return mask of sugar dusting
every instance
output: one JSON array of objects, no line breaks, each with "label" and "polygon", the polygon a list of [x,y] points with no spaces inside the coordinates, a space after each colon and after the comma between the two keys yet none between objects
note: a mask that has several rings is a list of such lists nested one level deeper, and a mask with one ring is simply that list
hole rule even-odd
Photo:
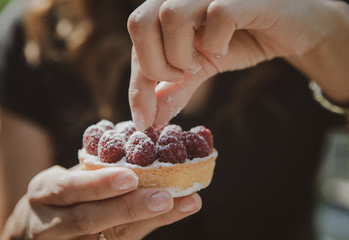
[{"label": "sugar dusting", "polygon": [[169,95],[166,102],[169,103],[173,101],[174,99],[170,96]]},{"label": "sugar dusting", "polygon": [[[99,165],[105,167],[124,167],[132,169],[133,168],[147,169],[151,168],[160,167],[171,167],[175,165],[177,164],[160,162],[158,159],[156,160],[150,165],[143,167],[138,165],[132,164],[126,162],[126,157],[124,157],[119,161],[116,163],[103,163],[99,161],[97,156],[94,156],[87,153],[85,149],[81,149],[79,152],[79,156],[80,156],[86,160],[83,161],[89,164]],[[205,161],[213,157],[217,159],[218,153],[219,152],[215,151],[208,156],[201,158],[195,158],[191,160],[187,159],[186,160],[185,162],[180,164],[193,164],[201,161]]]},{"label": "sugar dusting", "polygon": [[177,107],[177,108],[172,107],[170,108],[169,119],[175,118],[174,117],[176,116],[180,113],[181,109],[181,107]]},{"label": "sugar dusting", "polygon": [[130,121],[125,121],[117,123],[115,126],[115,130],[119,133],[119,132],[128,131],[135,129],[135,125],[134,125],[133,121],[129,120]]},{"label": "sugar dusting", "polygon": [[[139,148],[141,149],[143,145],[147,144],[154,144],[152,140],[145,134],[139,131],[135,131],[130,137],[130,140],[127,142],[126,143],[125,148],[127,149],[131,147]],[[137,145],[134,146],[133,142],[136,138],[138,140]]]}]

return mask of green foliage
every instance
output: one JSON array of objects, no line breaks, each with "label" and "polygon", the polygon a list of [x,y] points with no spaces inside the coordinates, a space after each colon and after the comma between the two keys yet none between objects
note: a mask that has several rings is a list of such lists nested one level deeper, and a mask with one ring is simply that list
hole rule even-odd
[{"label": "green foliage", "polygon": [[10,0],[0,0],[0,13],[5,6]]}]

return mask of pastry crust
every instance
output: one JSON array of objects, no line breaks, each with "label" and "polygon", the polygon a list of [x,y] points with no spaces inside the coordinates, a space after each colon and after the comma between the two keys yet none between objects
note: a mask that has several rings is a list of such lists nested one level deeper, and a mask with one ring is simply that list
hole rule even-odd
[{"label": "pastry crust", "polygon": [[139,167],[141,166],[126,163],[124,159],[119,162],[114,164],[102,163],[98,161],[97,157],[89,154],[83,149],[79,151],[79,160],[83,170],[94,170],[106,167],[126,167],[132,170],[137,174],[139,181],[139,188],[163,188],[169,191],[173,197],[179,197],[188,195],[199,190],[207,187],[210,183],[213,175],[215,164],[215,160],[219,154],[214,149],[211,154],[207,157],[188,160],[184,163],[176,164],[166,163],[162,163],[156,160],[152,165],[145,167]]}]

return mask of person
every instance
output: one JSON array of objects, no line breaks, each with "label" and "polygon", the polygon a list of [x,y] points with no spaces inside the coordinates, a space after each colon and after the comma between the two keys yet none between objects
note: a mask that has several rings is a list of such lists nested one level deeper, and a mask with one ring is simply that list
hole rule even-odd
[{"label": "person", "polygon": [[[87,0],[75,1],[54,0],[50,1],[35,1],[26,11],[26,21],[13,20],[9,32],[1,36],[8,37],[6,51],[0,52],[4,60],[0,68],[2,121],[2,159],[7,193],[1,195],[10,207],[23,195],[5,225],[1,238],[66,239],[114,239],[141,239],[157,228],[184,219],[178,223],[158,229],[149,235],[150,239],[214,239],[228,238],[249,239],[315,239],[312,227],[313,189],[322,137],[328,127],[343,123],[343,119],[324,110],[312,99],[305,76],[280,59],[267,62],[250,69],[221,74],[204,84],[187,108],[174,120],[186,129],[197,123],[207,125],[215,134],[215,145],[220,153],[213,182],[209,188],[200,194],[203,200],[203,210],[188,218],[201,208],[201,199],[198,194],[174,200],[163,189],[135,189],[137,182],[135,175],[127,169],[114,169],[85,172],[68,168],[76,164],[76,153],[80,146],[83,129],[103,117],[118,121],[129,119],[131,115],[127,108],[128,68],[130,45],[125,29],[127,17],[140,2],[127,3],[108,0],[100,1]],[[133,44],[133,50],[130,89],[130,104],[133,118],[139,130],[151,125],[158,127],[168,121],[184,107],[195,90],[206,80],[219,72],[243,69],[275,57],[283,57],[313,80],[318,82],[329,97],[339,103],[347,103],[347,72],[348,6],[340,1],[218,1],[145,1],[131,14],[128,25]],[[63,167],[48,167],[57,163]],[[13,16],[23,16],[21,11]]]}]

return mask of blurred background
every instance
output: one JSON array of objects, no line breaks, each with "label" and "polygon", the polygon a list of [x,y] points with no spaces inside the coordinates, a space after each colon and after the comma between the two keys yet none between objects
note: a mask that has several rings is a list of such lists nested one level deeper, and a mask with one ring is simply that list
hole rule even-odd
[{"label": "blurred background", "polygon": [[324,144],[322,158],[323,156],[323,165],[318,176],[318,205],[315,217],[316,228],[319,235],[319,240],[342,240],[349,239],[349,130],[344,128],[332,129],[328,134]]},{"label": "blurred background", "polygon": [[[317,191],[317,197],[318,201],[317,208],[314,215],[315,225],[319,239],[320,240],[349,240],[349,130],[346,128],[341,128],[339,129],[334,129],[328,132],[323,148],[322,160],[323,162],[322,167],[318,174]],[[0,0],[0,13],[6,5],[11,0]],[[1,27],[1,20],[0,22],[0,29]]]},{"label": "blurred background", "polygon": [[10,1],[8,0],[0,0],[0,12],[2,10],[7,3],[8,2]]}]

